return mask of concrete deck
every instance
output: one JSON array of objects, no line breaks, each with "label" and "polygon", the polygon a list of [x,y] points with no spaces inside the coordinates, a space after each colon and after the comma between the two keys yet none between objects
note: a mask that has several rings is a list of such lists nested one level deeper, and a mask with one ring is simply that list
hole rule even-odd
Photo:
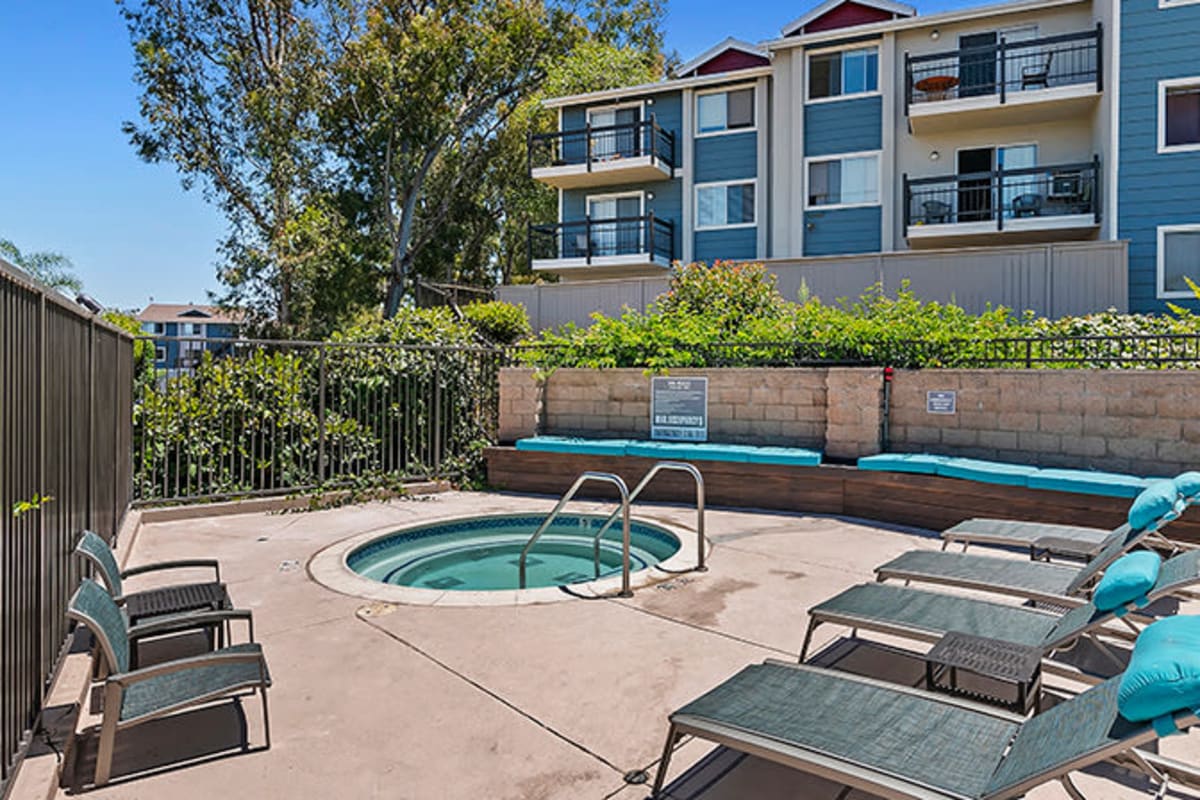
[{"label": "concrete deck", "polygon": [[[649,787],[625,785],[626,771],[653,770],[662,750],[668,713],[752,662],[794,658],[804,638],[806,608],[856,583],[872,579],[872,567],[911,548],[937,548],[938,540],[918,532],[831,518],[710,509],[706,523],[713,546],[708,573],[683,575],[637,591],[636,597],[474,608],[398,606],[335,593],[312,580],[305,565],[321,548],[364,531],[458,513],[550,509],[550,498],[453,492],[429,497],[296,514],[253,514],[144,525],[132,545],[128,565],[189,556],[218,557],[236,606],[254,610],[256,635],[266,651],[275,683],[269,697],[274,746],[254,751],[264,738],[258,700],[220,706],[136,728],[119,737],[115,783],[100,790],[87,790],[89,741],[84,737],[67,790],[51,786],[57,758],[49,747],[36,748],[14,783],[14,799],[64,797],[82,789],[95,798],[434,798],[644,798]],[[721,751],[673,785],[673,798],[836,798],[839,787],[754,759]],[[1114,768],[1098,768],[1077,778],[1089,798],[1151,797],[1148,783]],[[71,655],[55,690],[56,711],[70,725],[70,704],[85,688],[86,653]],[[694,511],[684,507],[640,506],[638,516],[693,530]],[[715,750],[707,742],[688,741],[671,761],[674,780]],[[1200,734],[1164,741],[1162,752],[1200,765]],[[818,630],[817,650],[846,633],[828,626]],[[1032,798],[1067,798],[1054,784],[1030,793]],[[252,752],[238,752],[246,724]],[[1200,795],[1174,790],[1168,796],[1194,798]],[[84,729],[97,718],[85,715],[77,727]]]}]

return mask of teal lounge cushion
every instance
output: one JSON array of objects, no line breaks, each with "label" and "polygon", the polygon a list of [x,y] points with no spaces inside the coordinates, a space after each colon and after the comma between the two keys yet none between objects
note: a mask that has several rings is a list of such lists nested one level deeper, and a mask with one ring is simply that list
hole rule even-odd
[{"label": "teal lounge cushion", "polygon": [[1124,498],[1134,498],[1150,483],[1147,479],[1123,474],[1080,470],[1054,469],[1041,469],[1028,477],[1027,484],[1028,488],[1070,492]]},{"label": "teal lounge cushion", "polygon": [[1158,554],[1150,551],[1139,551],[1125,555],[1109,566],[1093,592],[1092,603],[1099,611],[1111,611],[1143,598],[1157,581],[1161,565],[1161,559]]},{"label": "teal lounge cushion", "polygon": [[1003,485],[1025,486],[1029,476],[1038,471],[1035,467],[963,458],[946,458],[937,468],[937,475]]},{"label": "teal lounge cushion", "polygon": [[1135,498],[1128,513],[1128,524],[1135,530],[1154,529],[1168,519],[1172,518],[1182,511],[1182,504],[1174,481],[1167,479],[1160,479],[1154,481]]},{"label": "teal lounge cushion", "polygon": [[1174,480],[1176,488],[1180,496],[1187,502],[1193,502],[1200,497],[1200,472],[1194,471],[1189,471],[1180,474]]},{"label": "teal lounge cushion", "polygon": [[895,453],[897,454],[882,454],[858,458],[857,467],[861,470],[902,472],[920,474],[936,474],[939,465],[945,462],[946,458],[938,455]]},{"label": "teal lounge cushion", "polygon": [[751,463],[788,465],[793,466],[819,466],[823,457],[820,452],[796,447],[771,447],[763,446],[750,448],[747,454],[747,460]]},{"label": "teal lounge cushion", "polygon": [[624,456],[631,442],[623,439],[591,439],[571,437],[545,436],[516,440],[516,450],[529,451],[583,454],[605,456]]},{"label": "teal lounge cushion", "polygon": [[639,441],[631,442],[627,450],[627,455],[664,460],[676,460],[680,461],[703,460],[735,462],[746,463],[750,446],[706,443],[657,442]]},{"label": "teal lounge cushion", "polygon": [[1119,713],[1129,721],[1140,722],[1153,720],[1176,712],[1200,708],[1200,616],[1177,615],[1159,620],[1146,627],[1138,637],[1129,663],[1119,683],[1117,700]]}]

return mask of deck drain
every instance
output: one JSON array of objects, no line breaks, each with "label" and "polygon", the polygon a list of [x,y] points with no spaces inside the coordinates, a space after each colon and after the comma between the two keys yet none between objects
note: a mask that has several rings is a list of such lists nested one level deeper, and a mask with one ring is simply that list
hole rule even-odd
[{"label": "deck drain", "polygon": [[298,560],[290,559],[279,563],[278,571],[284,573],[296,571],[300,568],[300,563]]},{"label": "deck drain", "polygon": [[647,772],[643,770],[631,770],[624,774],[623,779],[625,783],[633,785],[639,785],[647,783],[649,779],[649,776]]},{"label": "deck drain", "polygon": [[363,606],[358,609],[357,613],[360,617],[369,618],[381,617],[393,613],[396,609],[396,605],[384,602],[376,602],[369,605]]}]

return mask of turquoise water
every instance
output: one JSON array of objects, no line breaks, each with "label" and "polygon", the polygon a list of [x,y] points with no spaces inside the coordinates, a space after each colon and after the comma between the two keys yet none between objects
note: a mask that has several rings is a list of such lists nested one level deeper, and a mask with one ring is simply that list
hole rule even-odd
[{"label": "turquoise water", "polygon": [[[346,563],[356,573],[388,584],[439,590],[502,590],[519,588],[519,556],[526,543],[545,518],[544,514],[511,514],[459,519],[403,529],[383,536],[350,552]],[[563,514],[547,529],[527,557],[526,588],[568,585],[621,574],[621,527],[619,521],[609,528],[601,542],[599,577],[594,566],[593,536],[607,517],[595,515]],[[679,540],[663,527],[636,521],[631,526],[630,571],[638,571],[669,558],[679,550]]]}]

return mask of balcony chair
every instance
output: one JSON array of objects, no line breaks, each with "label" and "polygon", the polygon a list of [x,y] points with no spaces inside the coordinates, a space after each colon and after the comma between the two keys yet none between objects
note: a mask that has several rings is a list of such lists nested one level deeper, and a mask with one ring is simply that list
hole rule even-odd
[{"label": "balcony chair", "polygon": [[1043,204],[1043,199],[1042,195],[1035,193],[1025,193],[1014,197],[1012,204],[1013,218],[1030,217],[1036,217],[1041,215]]},{"label": "balcony chair", "polygon": [[1026,90],[1032,88],[1048,88],[1049,76],[1054,55],[1054,51],[1050,51],[1046,55],[1045,63],[1041,65],[1030,66],[1022,68],[1021,85],[1022,90]]},{"label": "balcony chair", "polygon": [[923,221],[927,224],[944,224],[950,222],[950,218],[952,211],[952,207],[948,204],[944,202],[936,200],[931,200],[922,202],[923,216]]},{"label": "balcony chair", "polygon": [[[270,748],[270,731],[266,693],[271,681],[261,646],[253,641],[252,626],[247,643],[229,646],[203,655],[169,661],[138,669],[132,668],[130,631],[120,609],[109,594],[94,581],[85,579],[70,601],[67,614],[70,619],[86,626],[96,639],[98,647],[113,670],[103,681],[103,710],[93,784],[97,787],[107,784],[111,775],[116,736],[119,731],[193,707],[257,692],[261,697],[266,744]],[[249,620],[249,612],[225,611],[212,614]]]}]

